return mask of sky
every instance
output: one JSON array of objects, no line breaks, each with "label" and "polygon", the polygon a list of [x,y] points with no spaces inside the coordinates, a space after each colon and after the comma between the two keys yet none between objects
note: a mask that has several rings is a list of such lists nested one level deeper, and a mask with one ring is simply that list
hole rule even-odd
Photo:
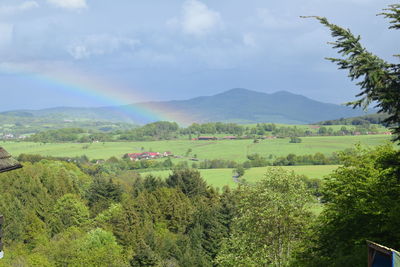
[{"label": "sky", "polygon": [[361,35],[366,48],[387,60],[396,62],[392,55],[398,53],[399,33],[389,29],[385,18],[375,15],[394,1],[378,0],[250,0],[246,1],[232,0],[147,0],[0,0],[0,86],[1,100],[0,111],[19,109],[37,109],[60,106],[105,106],[150,101],[178,100],[219,93],[234,88],[243,88],[268,93],[284,90],[320,101],[339,104],[353,100],[358,90],[354,82],[349,81],[347,74],[323,58],[337,55],[326,42],[333,41],[328,30],[314,19],[301,19],[300,16],[315,15],[327,17],[331,22],[351,29],[353,33]]}]

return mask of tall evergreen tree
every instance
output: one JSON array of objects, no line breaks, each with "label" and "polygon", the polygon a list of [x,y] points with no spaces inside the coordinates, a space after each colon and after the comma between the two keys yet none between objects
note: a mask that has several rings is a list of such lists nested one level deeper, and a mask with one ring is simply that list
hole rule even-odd
[{"label": "tall evergreen tree", "polygon": [[169,187],[175,187],[180,189],[183,193],[189,197],[193,197],[198,196],[205,195],[207,190],[207,185],[201,176],[199,171],[193,169],[186,168],[182,169],[175,169],[171,175],[167,178],[166,182]]},{"label": "tall evergreen tree", "polygon": [[122,189],[120,185],[115,183],[110,177],[110,179],[100,178],[96,177],[90,187],[88,191],[87,197],[89,206],[92,212],[96,214],[101,211],[108,208],[111,203],[121,201],[122,193]]},{"label": "tall evergreen tree", "polygon": [[[315,17],[324,25],[328,27],[336,41],[332,43],[334,49],[337,49],[339,54],[341,54],[342,58],[327,58],[331,61],[337,64],[340,69],[348,70],[350,79],[358,81],[357,85],[361,88],[361,92],[357,95],[358,100],[348,103],[354,107],[366,107],[374,101],[380,112],[385,112],[390,116],[383,121],[392,126],[393,131],[396,135],[395,140],[400,141],[400,64],[390,63],[368,51],[360,42],[361,37],[353,34],[349,29],[345,29],[329,22],[325,17]],[[378,14],[390,19],[390,29],[400,29],[400,4],[394,4],[385,9],[383,13]],[[400,55],[395,55],[395,57],[399,57]]]}]

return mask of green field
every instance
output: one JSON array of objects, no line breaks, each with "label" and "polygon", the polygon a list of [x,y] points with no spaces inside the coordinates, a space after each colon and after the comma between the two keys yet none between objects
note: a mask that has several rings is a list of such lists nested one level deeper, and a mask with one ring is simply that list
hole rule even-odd
[{"label": "green field", "polygon": [[29,142],[4,142],[0,145],[4,147],[15,157],[22,153],[37,154],[48,156],[70,157],[86,155],[91,159],[106,159],[112,156],[121,157],[126,153],[136,152],[140,152],[142,147],[146,151],[154,151],[159,152],[170,151],[175,155],[185,155],[189,148],[193,150],[189,157],[196,155],[198,159],[219,159],[234,160],[240,162],[245,161],[248,154],[258,153],[263,156],[284,156],[290,153],[301,155],[319,152],[327,154],[337,151],[352,147],[355,143],[371,146],[381,145],[390,140],[390,136],[384,135],[363,135],[361,136],[336,136],[302,137],[302,143],[289,143],[289,138],[262,140],[254,145],[253,140],[233,140],[201,141],[181,140],[138,142],[112,142],[87,144],[77,143],[49,143],[45,144]]},{"label": "green field", "polygon": [[[206,182],[210,185],[221,188],[226,185],[233,187],[237,186],[237,183],[234,182],[232,176],[232,169],[200,169],[199,171]],[[283,169],[295,172],[297,174],[305,175],[310,178],[322,178],[330,173],[334,170],[340,166],[338,165],[313,165],[311,166],[286,166],[282,167]],[[257,168],[253,168],[246,170],[245,174],[243,178],[248,182],[256,182],[262,179],[264,174],[269,167],[261,167]],[[163,178],[167,178],[173,171],[155,171],[151,172],[143,172],[141,176],[145,176],[151,174],[155,176]]]},{"label": "green field", "polygon": [[[286,170],[295,172],[297,174],[304,175],[310,178],[316,178],[321,179],[325,176],[329,174],[334,170],[338,168],[341,165],[308,165],[306,166],[283,166],[282,168]],[[255,182],[263,178],[263,176],[266,171],[267,167],[262,167],[258,168],[252,168],[246,171],[244,176],[243,177],[246,181],[251,182]]]},{"label": "green field", "polygon": [[[209,185],[213,185],[211,186],[221,188],[226,185],[227,185],[231,187],[234,187],[238,185],[233,181],[232,174],[233,176],[232,171],[234,169],[201,169],[199,170],[201,174],[201,175],[207,183]],[[161,171],[145,172],[141,173],[143,177],[144,176],[151,174],[152,175],[166,179],[167,177],[173,172],[168,170],[166,171]]]},{"label": "green field", "polygon": [[[239,185],[233,181],[232,174],[232,169],[199,169],[201,175],[208,184],[220,189],[226,185],[232,188],[236,187]],[[320,179],[330,174],[334,170],[340,166],[338,165],[313,165],[311,166],[282,166],[283,169],[295,172],[296,174],[305,175],[310,178],[318,178]],[[272,167],[262,167],[258,168],[253,168],[246,170],[245,174],[243,178],[248,182],[256,182],[262,179],[267,169]],[[141,176],[145,176],[150,174],[164,179],[168,177],[173,171],[154,171],[152,172],[143,172]],[[310,207],[311,211],[317,215],[322,211],[322,205],[319,203],[313,203]]]}]

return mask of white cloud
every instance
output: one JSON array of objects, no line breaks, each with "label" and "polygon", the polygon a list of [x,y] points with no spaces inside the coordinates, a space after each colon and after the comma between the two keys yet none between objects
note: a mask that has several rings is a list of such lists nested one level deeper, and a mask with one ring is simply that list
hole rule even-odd
[{"label": "white cloud", "polygon": [[86,37],[82,40],[75,42],[67,47],[69,54],[76,59],[83,59],[88,58],[94,56],[98,56],[110,54],[115,52],[119,50],[131,50],[135,48],[141,42],[136,39],[117,37],[103,34],[101,35],[90,35]]},{"label": "white cloud", "polygon": [[195,0],[187,0],[183,5],[183,9],[182,26],[183,32],[189,34],[197,36],[202,36],[207,34],[221,27],[222,23],[221,17],[219,13],[215,11],[210,9],[203,3],[199,1]]},{"label": "white cloud", "polygon": [[15,13],[24,11],[39,7],[39,4],[35,1],[26,1],[18,5],[2,6],[0,6],[0,14],[13,14]]},{"label": "white cloud", "polygon": [[298,23],[299,17],[297,16],[290,16],[283,14],[276,14],[270,11],[269,9],[265,8],[259,8],[257,11],[257,18],[261,21],[261,25],[267,28],[276,29],[293,28],[298,27]]},{"label": "white cloud", "polygon": [[12,24],[2,23],[0,23],[0,47],[3,46],[10,44],[12,42],[13,36],[14,28]]},{"label": "white cloud", "polygon": [[86,0],[47,0],[49,3],[55,6],[68,9],[82,9],[87,7],[87,5]]}]

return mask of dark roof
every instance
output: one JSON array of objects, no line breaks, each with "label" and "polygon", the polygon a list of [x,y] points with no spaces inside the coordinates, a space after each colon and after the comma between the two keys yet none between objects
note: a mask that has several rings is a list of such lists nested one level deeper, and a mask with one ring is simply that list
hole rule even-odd
[{"label": "dark roof", "polygon": [[390,255],[394,252],[400,254],[399,252],[395,250],[384,246],[374,242],[367,240],[367,246],[372,249],[388,255]]},{"label": "dark roof", "polygon": [[10,171],[16,169],[23,167],[22,166],[18,161],[11,157],[11,156],[4,148],[0,147],[0,173],[3,172]]},{"label": "dark roof", "polygon": [[371,241],[367,241],[368,253],[368,266],[385,266],[390,267],[399,266],[400,260],[400,253],[397,251],[387,247],[378,244]]}]

